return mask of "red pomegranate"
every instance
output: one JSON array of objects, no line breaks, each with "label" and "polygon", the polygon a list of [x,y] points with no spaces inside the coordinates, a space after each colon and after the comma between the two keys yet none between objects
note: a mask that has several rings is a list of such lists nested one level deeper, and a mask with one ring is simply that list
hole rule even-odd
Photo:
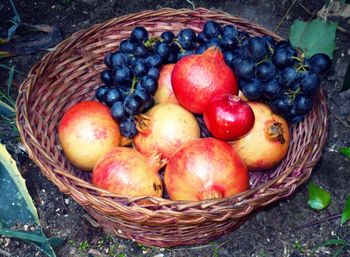
[{"label": "red pomegranate", "polygon": [[197,139],[193,139],[182,146],[172,157],[169,161],[166,167],[164,179],[165,186],[171,200],[183,200],[196,201],[200,200],[221,198],[231,196],[249,189],[249,173],[244,163],[234,149],[226,142],[213,138],[201,138]]},{"label": "red pomegranate", "polygon": [[229,93],[236,95],[238,94],[238,90],[237,81],[233,72],[225,63],[222,52],[217,48],[213,47],[206,50],[203,54],[195,55],[195,54],[184,57],[176,63],[172,73],[171,80],[174,93],[179,103],[188,110],[194,113],[201,114],[204,112],[205,108],[212,98],[218,95]]}]

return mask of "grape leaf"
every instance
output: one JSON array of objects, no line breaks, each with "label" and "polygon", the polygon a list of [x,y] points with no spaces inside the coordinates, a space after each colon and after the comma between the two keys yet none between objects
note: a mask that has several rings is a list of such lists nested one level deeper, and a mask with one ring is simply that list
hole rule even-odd
[{"label": "grape leaf", "polygon": [[315,19],[308,23],[300,20],[295,20],[292,25],[290,30],[289,39],[294,48],[295,47],[303,51],[306,57],[309,57],[317,53],[323,53],[328,55],[332,60],[333,56],[333,52],[335,49],[335,44],[336,30],[338,26],[338,23],[328,22],[321,19]]},{"label": "grape leaf", "polygon": [[345,156],[350,159],[350,147],[343,147],[339,149],[339,152]]},{"label": "grape leaf", "polygon": [[346,201],[343,212],[342,211],[341,223],[342,225],[346,223],[349,219],[350,221],[350,195],[349,195]]},{"label": "grape leaf", "polygon": [[331,200],[331,198],[330,193],[321,188],[315,184],[311,182],[308,186],[309,197],[308,204],[311,208],[317,210],[321,210],[327,207],[329,204]]}]

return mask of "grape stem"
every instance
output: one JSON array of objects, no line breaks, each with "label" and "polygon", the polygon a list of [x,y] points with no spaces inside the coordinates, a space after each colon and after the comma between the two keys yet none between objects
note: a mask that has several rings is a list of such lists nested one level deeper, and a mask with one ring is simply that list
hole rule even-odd
[{"label": "grape stem", "polygon": [[148,39],[144,44],[145,46],[149,48],[150,47],[151,47],[157,42],[159,42],[163,40],[159,37],[152,37]]},{"label": "grape stem", "polygon": [[177,39],[174,39],[173,42],[174,43],[180,48],[180,52],[182,53],[186,52],[185,51],[182,47],[180,43],[179,43]]},{"label": "grape stem", "polygon": [[135,90],[135,86],[138,81],[137,77],[135,75],[132,80],[132,83],[129,93],[130,96]]}]

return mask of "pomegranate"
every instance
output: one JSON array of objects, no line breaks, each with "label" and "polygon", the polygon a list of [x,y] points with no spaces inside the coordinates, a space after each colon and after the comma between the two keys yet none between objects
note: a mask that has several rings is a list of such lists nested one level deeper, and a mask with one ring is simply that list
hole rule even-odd
[{"label": "pomegranate", "polygon": [[175,65],[176,64],[166,64],[165,66],[164,64],[160,70],[160,75],[158,79],[158,88],[154,96],[155,103],[169,103],[178,104],[178,102],[174,94],[172,87],[171,81],[171,77],[172,71]]},{"label": "pomegranate", "polygon": [[204,115],[204,120],[208,130],[212,133],[214,137],[224,140],[232,140],[237,139],[241,137],[247,133],[253,127],[254,123],[254,114],[251,107],[239,97],[235,95],[229,94],[223,94],[225,95],[218,96],[213,99],[206,108]]},{"label": "pomegranate", "polygon": [[249,170],[253,171],[256,170],[263,170],[272,168],[280,162],[285,156],[288,150],[290,139],[289,127],[286,121],[281,117],[273,113],[270,107],[266,104],[259,102],[247,102],[253,110],[255,117],[255,122],[253,128],[249,131],[247,135],[235,141],[230,142],[246,164]]},{"label": "pomegranate", "polygon": [[171,200],[185,200],[196,201],[200,200],[221,198],[231,196],[249,189],[249,176],[248,171],[244,163],[234,149],[226,142],[213,138],[202,138],[198,139],[193,139],[185,144],[172,156],[167,165],[165,171],[164,180],[165,186]]},{"label": "pomegranate", "polygon": [[98,159],[114,147],[118,146],[120,144],[121,138],[119,127],[112,117],[110,109],[100,103],[93,101],[85,101],[74,105],[64,113],[64,115],[60,122],[58,129],[58,133],[59,141],[67,158],[73,165],[82,170],[87,171],[91,171]]},{"label": "pomegranate", "polygon": [[153,106],[145,115],[136,116],[139,133],[134,137],[133,142],[134,147],[140,152],[146,155],[150,155],[154,153],[160,153],[163,159],[167,159],[183,144],[191,139],[200,137],[200,128],[198,123],[193,114],[188,111],[179,105],[167,103],[164,103]]},{"label": "pomegranate", "polygon": [[188,110],[194,113],[202,114],[204,111],[207,105],[213,97],[227,93],[238,95],[238,90],[237,81],[233,72],[226,64],[224,60],[223,55],[218,48],[209,48],[202,54],[185,56],[177,62],[173,70],[171,80],[174,93],[178,102]]},{"label": "pomegranate", "polygon": [[165,162],[160,160],[160,156],[154,155],[147,158],[132,148],[124,147],[115,147],[99,160],[93,170],[92,177],[92,184],[97,187],[104,189],[119,195],[130,196],[154,196],[161,197],[163,193],[163,187],[161,178],[158,172],[165,164]]}]

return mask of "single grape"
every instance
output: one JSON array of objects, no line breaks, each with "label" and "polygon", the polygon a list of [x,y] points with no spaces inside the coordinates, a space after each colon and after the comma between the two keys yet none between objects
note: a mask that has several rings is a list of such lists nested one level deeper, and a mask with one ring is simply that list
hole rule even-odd
[{"label": "single grape", "polygon": [[116,88],[110,88],[105,94],[105,101],[104,101],[107,105],[107,106],[111,107],[115,102],[120,101],[124,98],[123,97],[120,91]]},{"label": "single grape", "polygon": [[132,80],[133,76],[133,74],[130,68],[124,65],[121,65],[114,69],[114,79],[116,83],[116,84],[123,83],[127,82]]},{"label": "single grape", "polygon": [[289,41],[283,40],[280,41],[275,44],[275,49],[279,49],[280,48],[285,47],[289,48],[292,47]]},{"label": "single grape", "polygon": [[247,47],[242,47],[242,46],[238,48],[239,57],[242,59],[251,59],[251,57],[249,55],[249,51]]},{"label": "single grape", "polygon": [[222,54],[224,54],[224,59],[227,65],[233,69],[235,67],[234,62],[236,57],[233,52],[234,51],[226,51]]},{"label": "single grape", "polygon": [[224,50],[234,50],[238,45],[238,40],[236,38],[232,38],[224,36],[221,41],[221,45]]},{"label": "single grape", "polygon": [[126,118],[127,114],[124,109],[124,106],[122,101],[117,101],[116,103],[115,101],[111,107],[111,114],[114,119],[119,122]]},{"label": "single grape", "polygon": [[263,82],[269,81],[275,77],[276,71],[275,66],[269,61],[263,61],[256,67],[255,72],[256,78]]},{"label": "single grape", "polygon": [[276,67],[280,69],[288,67],[294,65],[296,60],[294,59],[297,57],[297,53],[294,49],[290,47],[284,46],[285,47],[276,48],[271,58],[272,61]]},{"label": "single grape", "polygon": [[287,119],[289,123],[296,123],[294,124],[298,123],[304,119],[304,115],[303,114],[299,114],[297,111],[297,109],[295,104],[296,103],[292,104],[287,113],[286,118]]},{"label": "single grape", "polygon": [[143,102],[141,98],[137,95],[132,94],[132,95],[127,96],[124,101],[124,103],[123,105],[125,110],[128,114],[133,115],[140,114],[143,106]]},{"label": "single grape", "polygon": [[126,40],[122,40],[119,47],[119,51],[122,52],[126,53],[131,54],[133,53],[135,46],[136,48],[136,43],[135,43],[132,41],[128,39],[124,39]]},{"label": "single grape", "polygon": [[108,69],[109,70],[103,70],[100,74],[100,78],[103,83],[109,86],[112,86],[113,84],[113,76],[112,71]]},{"label": "single grape", "polygon": [[210,20],[211,21],[208,21],[204,24],[203,31],[206,37],[206,38],[210,39],[211,38],[217,37],[222,34],[222,29],[219,23],[218,23],[214,21]]},{"label": "single grape", "polygon": [[288,96],[284,94],[281,95],[272,101],[270,105],[273,111],[274,112],[285,117],[286,117],[288,112],[290,108],[290,101]]},{"label": "single grape", "polygon": [[170,31],[166,31],[161,34],[162,42],[166,43],[167,44],[171,44],[173,41],[175,37],[174,33]]},{"label": "single grape", "polygon": [[312,101],[311,97],[308,96],[303,94],[298,94],[295,98],[294,102],[296,110],[297,113],[300,114],[304,115],[308,113],[312,108]]},{"label": "single grape", "polygon": [[288,88],[298,80],[299,78],[298,72],[296,71],[294,67],[288,67],[280,71],[279,76],[279,82],[283,87]]},{"label": "single grape", "polygon": [[142,113],[144,113],[148,111],[150,109],[155,105],[155,102],[153,98],[151,98],[146,102],[145,102],[142,109]]},{"label": "single grape", "polygon": [[173,52],[170,52],[168,57],[166,61],[166,63],[176,63],[178,59],[178,54]]},{"label": "single grape", "polygon": [[203,32],[199,32],[197,36],[197,41],[200,45],[201,44],[208,42],[209,40],[206,36],[204,32],[202,31]]},{"label": "single grape", "polygon": [[160,56],[163,60],[166,60],[168,57],[170,53],[170,48],[167,43],[162,42],[157,43],[154,47],[154,52]]},{"label": "single grape", "polygon": [[156,80],[151,77],[147,76],[144,76],[141,81],[141,84],[142,86],[149,94],[154,95],[155,91],[156,93],[157,88],[157,84]]},{"label": "single grape", "polygon": [[110,60],[112,53],[107,53],[104,57],[104,63],[107,67],[111,69],[112,68],[113,68],[111,61],[111,58]]},{"label": "single grape", "polygon": [[254,37],[249,39],[248,46],[249,55],[256,61],[260,61],[265,58],[264,57],[268,55],[269,51],[266,43],[265,40],[260,37]]},{"label": "single grape", "polygon": [[238,37],[238,31],[235,26],[234,26],[230,24],[229,25],[225,25],[222,30],[222,33],[223,37],[227,37],[233,39],[235,38],[236,40]]},{"label": "single grape", "polygon": [[104,102],[105,98],[105,94],[108,92],[109,88],[109,87],[105,85],[101,85],[103,86],[98,87],[95,94],[96,99],[100,102]]},{"label": "single grape", "polygon": [[252,78],[254,78],[255,66],[254,62],[250,59],[245,59],[244,61],[243,59],[235,69],[237,77],[244,80],[248,80]]},{"label": "single grape", "polygon": [[311,72],[307,72],[309,73],[304,74],[300,82],[300,86],[303,93],[307,95],[312,95],[315,93],[316,93],[320,86],[320,80],[315,73]]},{"label": "single grape", "polygon": [[132,31],[130,37],[133,41],[135,41],[139,43],[143,43],[148,40],[149,36],[147,30],[142,26],[136,26]]},{"label": "single grape", "polygon": [[147,48],[143,45],[137,45],[134,49],[133,53],[134,57],[139,58],[143,58],[147,56]]},{"label": "single grape", "polygon": [[135,88],[135,90],[133,94],[139,96],[142,100],[143,103],[147,102],[151,97],[152,99],[152,97],[142,85],[140,82],[138,82]]},{"label": "single grape", "polygon": [[309,62],[309,66],[311,70],[312,71],[316,73],[323,73],[329,70],[332,64],[332,61],[329,56],[323,53],[319,53],[310,57]]},{"label": "single grape", "polygon": [[275,48],[276,43],[272,37],[270,36],[262,36],[261,38],[263,39],[268,47],[269,52],[272,53],[274,48]]},{"label": "single grape", "polygon": [[155,80],[157,80],[160,74],[159,70],[157,68],[153,67],[151,67],[148,71],[147,75]]},{"label": "single grape", "polygon": [[136,136],[136,135],[138,132],[136,126],[136,122],[135,124],[134,118],[130,117],[128,117],[120,122],[120,131],[123,136],[128,138],[131,139]]},{"label": "single grape", "polygon": [[181,30],[178,35],[177,39],[182,48],[186,50],[190,50],[194,48],[195,47],[196,39],[196,33],[191,29],[188,28]]},{"label": "single grape", "polygon": [[145,60],[148,66],[150,67],[154,67],[159,68],[162,63],[162,58],[157,54],[152,54],[148,56],[147,57]]},{"label": "single grape", "polygon": [[273,79],[269,81],[268,82],[263,84],[263,96],[268,99],[271,100],[275,99],[281,95],[282,93],[282,87],[280,83],[275,79]]},{"label": "single grape", "polygon": [[133,74],[137,77],[139,78],[147,74],[148,70],[148,67],[146,63],[143,59],[137,59],[132,65]]},{"label": "single grape", "polygon": [[196,54],[200,54],[204,53],[207,48],[206,44],[202,44],[198,46],[195,51]]},{"label": "single grape", "polygon": [[129,65],[129,58],[127,54],[118,51],[114,53],[110,56],[110,62],[112,67],[115,68],[122,65]]},{"label": "single grape", "polygon": [[262,84],[259,80],[255,79],[252,79],[244,82],[242,86],[242,89],[241,89],[244,95],[250,100],[256,100],[261,98],[263,93]]}]

